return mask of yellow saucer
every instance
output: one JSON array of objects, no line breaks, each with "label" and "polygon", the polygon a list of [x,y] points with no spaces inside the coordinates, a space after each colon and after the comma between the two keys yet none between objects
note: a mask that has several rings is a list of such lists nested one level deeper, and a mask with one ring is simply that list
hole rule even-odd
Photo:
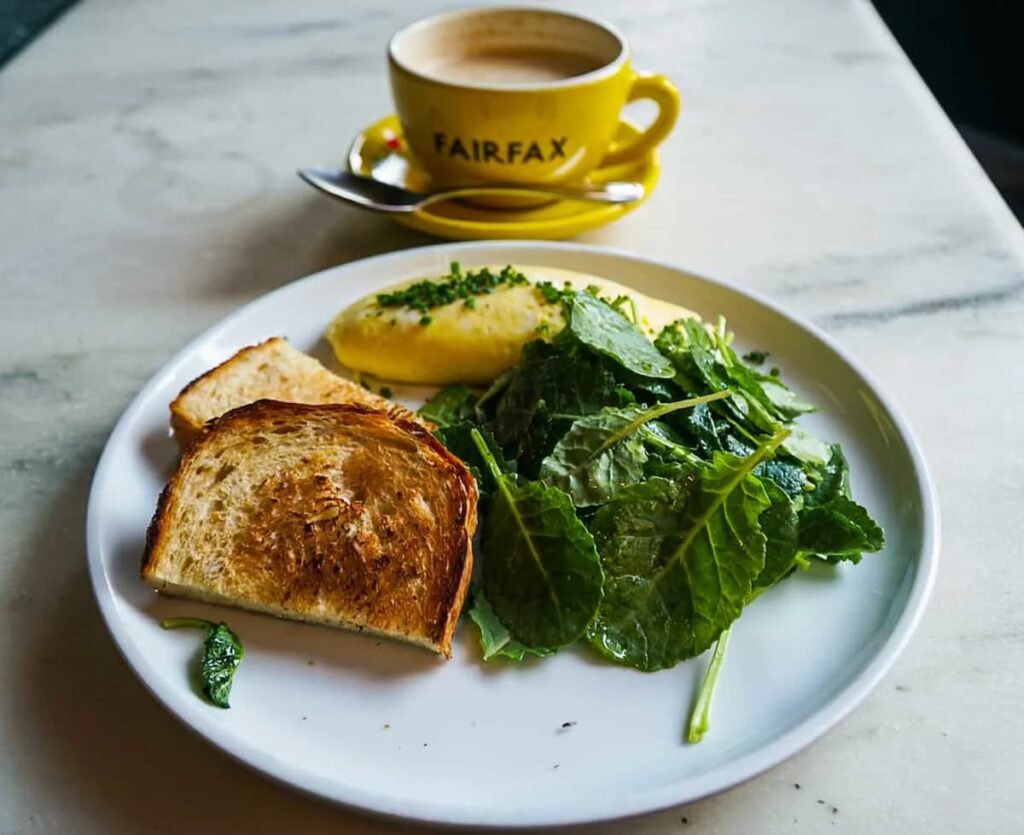
[{"label": "yellow saucer", "polygon": [[[621,217],[644,202],[656,186],[660,172],[657,151],[652,151],[638,160],[600,168],[591,173],[588,180],[596,184],[617,180],[633,180],[645,185],[645,199],[626,205],[605,204],[575,200],[560,200],[537,207],[520,209],[492,208],[468,204],[455,200],[435,204],[411,214],[392,215],[398,223],[441,237],[459,240],[495,239],[564,239],[607,224]],[[424,191],[430,188],[429,177],[411,156],[397,117],[390,114],[357,135],[349,152],[349,169],[355,173],[409,189]],[[641,130],[623,117],[616,137],[621,140],[637,135]]]}]

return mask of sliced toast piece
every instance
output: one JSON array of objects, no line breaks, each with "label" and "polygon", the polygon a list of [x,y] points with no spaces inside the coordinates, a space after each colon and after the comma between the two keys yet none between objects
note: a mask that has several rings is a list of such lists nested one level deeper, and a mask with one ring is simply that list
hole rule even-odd
[{"label": "sliced toast piece", "polygon": [[227,360],[188,384],[170,405],[171,421],[175,436],[183,449],[193,442],[206,422],[230,410],[260,399],[269,399],[299,403],[349,403],[379,409],[394,417],[416,419],[407,409],[331,372],[315,359],[296,349],[283,338],[275,337],[262,343],[244,348]]},{"label": "sliced toast piece", "polygon": [[418,644],[450,657],[452,640],[472,571],[471,539],[476,527],[477,489],[471,473],[419,423],[389,417],[379,411],[351,405],[305,405],[263,400],[230,411],[209,423],[186,452],[162,494],[148,532],[141,573],[145,582],[167,593],[396,638]]}]

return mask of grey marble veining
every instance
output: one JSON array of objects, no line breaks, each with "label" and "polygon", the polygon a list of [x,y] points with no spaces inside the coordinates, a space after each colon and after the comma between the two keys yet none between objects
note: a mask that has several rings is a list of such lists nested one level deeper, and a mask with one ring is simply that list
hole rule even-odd
[{"label": "grey marble veining", "polygon": [[[397,25],[452,4],[250,0],[141,2],[85,0],[0,73],[0,676],[0,832],[390,832],[398,828],[298,796],[241,769],[186,732],[145,693],[122,662],[102,626],[87,582],[82,530],[89,479],[112,423],[145,380],[189,339],[245,301],[323,267],[432,240],[322,199],[294,179],[296,165],[340,161],[353,132],[389,111],[383,44]],[[629,823],[629,832],[1011,833],[1019,831],[1024,738],[1018,710],[1024,683],[1024,547],[1018,522],[1024,487],[1024,379],[1018,358],[1024,349],[1024,241],[1021,231],[870,7],[858,0],[579,2],[565,3],[617,21],[634,43],[637,67],[669,73],[681,87],[685,107],[676,133],[663,148],[664,180],[648,204],[613,226],[582,236],[590,242],[627,248],[748,286],[817,321],[853,352],[903,408],[920,437],[939,487],[945,522],[942,564],[933,603],[907,653],[862,708],[811,749],[760,778],[721,796]],[[622,833],[622,823],[589,828],[589,832]]]}]

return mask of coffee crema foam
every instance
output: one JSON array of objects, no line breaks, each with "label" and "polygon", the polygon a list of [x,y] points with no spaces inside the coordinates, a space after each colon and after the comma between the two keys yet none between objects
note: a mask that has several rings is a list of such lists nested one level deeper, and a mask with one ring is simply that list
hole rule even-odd
[{"label": "coffee crema foam", "polygon": [[594,56],[576,52],[521,47],[517,48],[506,48],[475,51],[437,59],[427,69],[427,74],[438,80],[449,83],[504,84],[520,84],[541,83],[569,79],[592,72],[605,64]]}]

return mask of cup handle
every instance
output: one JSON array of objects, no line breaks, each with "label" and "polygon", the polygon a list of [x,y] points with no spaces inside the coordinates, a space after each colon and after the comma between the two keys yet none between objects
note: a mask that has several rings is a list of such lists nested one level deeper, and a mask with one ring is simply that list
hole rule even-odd
[{"label": "cup handle", "polygon": [[622,143],[614,142],[601,162],[602,166],[622,163],[642,156],[662,142],[671,131],[678,117],[680,109],[680,97],[678,89],[668,78],[660,74],[644,73],[636,73],[626,103],[642,99],[651,99],[658,105],[659,111],[654,121],[645,131],[633,138]]}]

